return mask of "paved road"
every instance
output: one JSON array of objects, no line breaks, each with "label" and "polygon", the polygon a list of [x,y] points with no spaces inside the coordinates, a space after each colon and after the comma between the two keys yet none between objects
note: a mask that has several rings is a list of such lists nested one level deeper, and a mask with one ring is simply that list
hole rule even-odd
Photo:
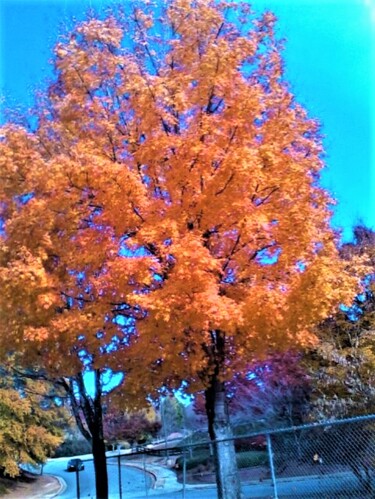
[{"label": "paved road", "polygon": [[[358,482],[352,473],[341,473],[334,475],[325,475],[313,477],[302,477],[295,479],[284,479],[278,481],[278,498],[283,499],[318,499],[353,498],[367,499],[367,495],[358,493]],[[145,474],[140,470],[126,466],[121,466],[122,492],[122,499],[142,499],[148,497],[171,499],[216,499],[217,495],[215,486],[187,486],[184,491],[182,485],[171,479],[167,485],[167,480],[157,481],[157,488],[152,488],[153,481],[149,474]],[[64,479],[67,484],[67,489],[57,498],[62,499],[76,499],[76,474],[65,471],[67,459],[50,461],[45,467],[45,472],[58,476]],[[95,498],[94,474],[92,462],[85,462],[85,470],[79,473],[81,499]],[[257,482],[249,485],[243,485],[242,490],[246,499],[268,499],[275,496],[270,482],[266,481],[262,483]],[[118,475],[117,459],[108,461],[108,469],[110,488],[110,499],[120,499]]]},{"label": "paved road", "polygon": [[[140,470],[124,466],[121,466],[121,475],[123,498],[134,497],[146,497],[153,481],[149,474],[145,474]],[[49,461],[44,467],[44,472],[61,478],[66,482],[67,488],[57,497],[60,499],[74,499],[77,497],[76,472],[66,472],[67,459],[58,459]],[[89,461],[84,463],[86,468],[79,473],[80,491],[80,499],[95,498],[95,483],[93,463]],[[119,497],[119,487],[118,468],[116,460],[108,460],[108,464],[109,490],[111,498],[115,498]]]}]

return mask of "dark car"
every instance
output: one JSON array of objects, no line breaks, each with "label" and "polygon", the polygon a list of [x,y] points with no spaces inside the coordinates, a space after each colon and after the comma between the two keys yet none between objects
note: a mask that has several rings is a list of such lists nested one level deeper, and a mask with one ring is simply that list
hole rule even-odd
[{"label": "dark car", "polygon": [[84,465],[81,459],[75,458],[70,460],[69,460],[67,464],[67,471],[80,471],[84,470]]}]

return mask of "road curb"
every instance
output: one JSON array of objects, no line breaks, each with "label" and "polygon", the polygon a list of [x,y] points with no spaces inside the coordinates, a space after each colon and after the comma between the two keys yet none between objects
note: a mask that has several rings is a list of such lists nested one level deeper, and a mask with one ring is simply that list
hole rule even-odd
[{"label": "road curb", "polygon": [[[181,484],[177,480],[175,473],[167,468],[166,468],[152,464],[146,464],[146,468],[142,463],[121,463],[122,466],[127,466],[139,469],[139,470],[152,476],[154,480],[152,488],[154,490],[166,489],[169,491],[173,492],[181,490]],[[168,484],[167,487],[165,486],[167,481]],[[173,480],[173,484],[169,483]]]},{"label": "road curb", "polygon": [[158,480],[158,477],[156,473],[148,469],[143,467],[141,464],[131,463],[121,463],[121,466],[124,466],[136,468],[145,473],[147,473],[152,476],[153,480],[153,487],[151,488],[155,488]]},{"label": "road curb", "polygon": [[48,499],[52,499],[63,493],[64,493],[67,488],[67,484],[65,480],[59,476],[53,475],[48,474],[48,476],[54,477],[59,483],[60,486],[58,490],[55,492],[49,495],[48,494]]}]

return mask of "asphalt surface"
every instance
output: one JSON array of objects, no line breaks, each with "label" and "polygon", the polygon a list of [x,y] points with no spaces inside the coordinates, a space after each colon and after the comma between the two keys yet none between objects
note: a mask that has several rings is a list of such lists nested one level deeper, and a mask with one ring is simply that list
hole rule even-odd
[{"label": "asphalt surface", "polygon": [[[121,486],[123,493],[123,497],[146,497],[154,481],[152,475],[141,470],[135,467],[121,466]],[[66,472],[66,464],[69,459],[50,460],[44,467],[44,472],[59,478],[62,481],[63,485],[58,494],[58,499],[72,499],[78,496],[77,483],[77,472]],[[79,492],[81,498],[95,497],[95,477],[93,463],[92,461],[84,461],[85,469],[78,473],[79,483]],[[109,493],[111,498],[115,498],[120,497],[119,490],[119,477],[117,460],[108,460],[108,471]]]},{"label": "asphalt surface", "polygon": [[[158,462],[132,461],[125,465],[122,459],[121,472],[122,496],[119,492],[119,480],[117,458],[108,459],[108,471],[110,487],[110,499],[139,499],[149,497],[158,497],[168,499],[212,499],[217,497],[215,485],[183,485],[177,482],[175,473]],[[365,499],[371,496],[358,492],[358,482],[352,473],[340,473],[333,475],[325,475],[283,479],[278,480],[277,485],[278,497],[284,499],[328,499],[343,498],[352,499],[356,498]],[[66,465],[68,458],[51,460],[44,466],[44,474],[32,484],[25,485],[5,497],[9,499],[51,499],[55,497],[61,499],[75,499],[77,495],[77,487],[76,472],[66,472]],[[79,488],[81,499],[95,498],[94,470],[92,461],[86,461],[84,470],[79,473]],[[269,499],[275,496],[271,482],[267,480],[263,482],[253,482],[243,485],[242,489],[244,498]]]}]

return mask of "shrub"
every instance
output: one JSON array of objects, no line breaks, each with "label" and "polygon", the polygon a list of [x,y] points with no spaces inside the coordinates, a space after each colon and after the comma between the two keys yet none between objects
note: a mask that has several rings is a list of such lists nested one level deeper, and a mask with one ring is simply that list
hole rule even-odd
[{"label": "shrub", "polygon": [[[246,452],[239,453],[236,455],[237,459],[237,465],[239,469],[265,465],[268,463],[268,457],[267,452],[263,451],[248,451]],[[213,464],[213,457],[206,451],[195,455],[194,457],[188,458],[186,460],[186,469],[190,470],[202,465],[206,467],[209,465]],[[183,455],[177,458],[175,465],[176,469],[183,469]]]},{"label": "shrub", "polygon": [[[193,457],[186,458],[186,469],[188,470],[193,469],[201,465],[207,466],[209,463],[213,462],[213,459],[207,451],[202,452],[197,454]],[[181,456],[177,458],[176,463],[175,465],[176,469],[183,469],[183,464],[184,458],[185,457]]]},{"label": "shrub", "polygon": [[177,444],[176,443],[176,448],[180,448],[191,445],[200,444],[208,445],[209,436],[208,435],[207,431],[197,430],[196,431],[185,437]]},{"label": "shrub", "polygon": [[248,451],[264,451],[266,448],[266,441],[265,436],[261,435],[256,435],[251,437],[237,438],[235,441],[235,448],[237,452]]},{"label": "shrub", "polygon": [[246,452],[242,452],[237,454],[237,465],[239,469],[265,465],[268,463],[268,456],[266,451],[248,451]]},{"label": "shrub", "polygon": [[86,440],[80,439],[76,439],[72,440],[66,440],[56,449],[54,457],[69,457],[79,455],[88,454],[93,453],[90,444]]}]

